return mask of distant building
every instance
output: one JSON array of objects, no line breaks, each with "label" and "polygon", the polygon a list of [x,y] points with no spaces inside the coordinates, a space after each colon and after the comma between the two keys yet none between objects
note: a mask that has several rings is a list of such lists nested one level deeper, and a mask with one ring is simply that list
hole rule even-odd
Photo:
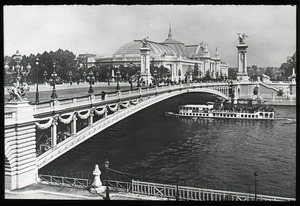
[{"label": "distant building", "polygon": [[79,54],[77,58],[78,64],[79,62],[80,67],[85,67],[85,65],[88,69],[89,68],[94,65],[95,61],[95,59],[97,55],[93,54]]},{"label": "distant building", "polygon": [[[164,66],[170,70],[172,81],[178,81],[179,77],[178,73],[181,73],[181,77],[188,75],[198,67],[198,77],[203,77],[209,74],[210,78],[215,78],[228,76],[228,65],[222,60],[217,48],[212,56],[208,49],[208,44],[203,42],[193,45],[186,45],[183,43],[174,39],[170,27],[169,29],[168,38],[161,42],[156,42],[147,40],[147,44],[150,49],[150,64],[157,67]],[[136,65],[141,65],[141,57],[139,49],[142,47],[142,40],[134,40],[134,41],[127,43],[122,46],[111,56],[96,58],[92,64],[101,65],[110,65],[114,67]]]}]

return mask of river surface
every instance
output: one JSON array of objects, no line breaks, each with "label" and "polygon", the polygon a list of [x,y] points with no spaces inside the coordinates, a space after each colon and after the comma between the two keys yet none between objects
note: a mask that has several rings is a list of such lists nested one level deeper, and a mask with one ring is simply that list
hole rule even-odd
[{"label": "river surface", "polygon": [[49,174],[76,177],[86,177],[93,179],[92,171],[97,163],[102,172],[101,179],[106,179],[104,164],[105,159],[110,160],[110,168],[124,173],[127,175],[110,172],[110,179],[127,180],[135,179],[159,183],[171,184],[175,185],[177,176],[180,185],[193,186],[202,188],[254,193],[254,171],[257,170],[259,174],[257,178],[257,190],[259,194],[287,197],[296,197],[296,106],[274,106],[277,117],[289,118],[287,120],[273,121],[235,120],[197,119],[166,117],[164,113],[168,111],[177,112],[178,105],[195,103],[200,104],[215,100],[211,95],[201,93],[193,94],[186,94],[166,100],[143,110],[117,123],[111,127],[101,132],[47,165],[38,172],[42,174]]}]

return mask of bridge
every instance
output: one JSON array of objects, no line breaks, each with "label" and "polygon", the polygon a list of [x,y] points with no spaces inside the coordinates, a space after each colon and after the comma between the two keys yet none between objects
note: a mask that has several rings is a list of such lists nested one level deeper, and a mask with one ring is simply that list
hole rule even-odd
[{"label": "bridge", "polygon": [[68,151],[112,125],[145,108],[169,98],[191,92],[204,92],[219,96],[225,99],[229,99],[229,92],[230,88],[237,93],[236,98],[247,96],[252,97],[253,88],[259,85],[263,88],[270,90],[268,92],[276,95],[276,90],[272,88],[268,88],[261,83],[253,82],[244,83],[238,82],[224,83],[198,83],[171,85],[148,88],[140,88],[133,90],[118,91],[105,94],[88,95],[74,98],[70,98],[53,101],[46,101],[35,104],[29,104],[29,102],[8,102],[5,106],[5,187],[11,189],[20,188],[31,184],[37,182],[38,176],[38,170]]}]

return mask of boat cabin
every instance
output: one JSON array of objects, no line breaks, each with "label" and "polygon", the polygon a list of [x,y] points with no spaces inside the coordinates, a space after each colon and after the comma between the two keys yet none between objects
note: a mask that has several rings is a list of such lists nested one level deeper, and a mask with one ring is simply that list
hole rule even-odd
[{"label": "boat cabin", "polygon": [[208,111],[213,109],[213,104],[215,103],[211,102],[207,102],[207,104],[205,105],[195,105],[191,104],[187,105],[180,105],[178,111],[179,109],[179,114],[184,115],[190,114],[193,113],[199,113],[208,112]]}]

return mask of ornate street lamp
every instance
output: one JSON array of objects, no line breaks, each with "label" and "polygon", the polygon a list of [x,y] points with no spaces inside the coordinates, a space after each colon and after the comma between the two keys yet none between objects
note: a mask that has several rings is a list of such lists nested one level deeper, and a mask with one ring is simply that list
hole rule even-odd
[{"label": "ornate street lamp", "polygon": [[257,188],[256,177],[259,175],[257,171],[256,171],[252,174],[254,175],[255,187],[255,202],[257,199],[257,190],[256,192]]},{"label": "ornate street lamp", "polygon": [[170,83],[170,78],[171,74],[169,69],[167,72],[167,78],[168,86]]},{"label": "ornate street lamp", "polygon": [[179,78],[179,82],[181,85],[181,70],[179,68],[178,72]]},{"label": "ornate street lamp", "polygon": [[38,103],[39,101],[39,97],[38,82],[38,76],[39,64],[39,60],[40,59],[36,58],[36,72],[37,70],[36,79],[36,98],[35,102]]},{"label": "ornate street lamp", "polygon": [[108,71],[107,75],[108,83],[108,87],[110,84],[110,73]]},{"label": "ornate street lamp", "polygon": [[108,182],[109,178],[108,174],[109,162],[106,158],[105,162],[106,174],[107,181],[106,179],[106,200],[110,200],[109,193],[109,189],[108,185],[109,183]]},{"label": "ornate street lamp", "polygon": [[73,75],[72,71],[69,72],[70,82],[70,86],[72,86],[72,75]]},{"label": "ornate street lamp", "polygon": [[22,59],[22,55],[20,54],[18,50],[17,49],[16,54],[15,53],[12,57],[15,61],[17,65],[14,67],[16,75],[16,81],[18,87],[19,85],[19,83],[21,78],[20,74],[20,70],[21,68],[20,63]]},{"label": "ornate street lamp", "polygon": [[96,72],[96,82],[99,82],[99,72]]},{"label": "ornate street lamp", "polygon": [[157,78],[158,74],[156,68],[154,71],[155,85],[158,85],[157,80]]},{"label": "ornate street lamp", "polygon": [[88,93],[91,94],[95,93],[94,92],[92,85],[95,79],[94,74],[91,70],[88,75],[87,80],[88,80],[90,85]]},{"label": "ornate street lamp", "polygon": [[120,90],[120,86],[119,83],[121,76],[119,69],[117,69],[116,73],[117,83],[116,90]]},{"label": "ornate street lamp", "polygon": [[87,75],[86,72],[83,73],[84,81],[86,84],[86,79]]},{"label": "ornate street lamp", "polygon": [[29,71],[30,73],[31,67],[30,63],[29,62],[26,68],[27,68],[27,71],[24,70],[24,68],[21,72],[22,75],[24,79],[23,82],[26,82],[26,76],[27,78]]},{"label": "ornate street lamp", "polygon": [[47,76],[48,74],[46,70],[45,70],[43,74],[45,81],[44,79],[46,85],[47,82]]},{"label": "ornate street lamp", "polygon": [[137,73],[137,87],[141,87],[140,80],[140,70],[138,70]]},{"label": "ornate street lamp", "polygon": [[56,82],[57,74],[55,70],[56,69],[55,67],[55,63],[53,63],[53,69],[54,69],[52,74],[51,75],[52,79],[51,77],[49,81],[53,84],[53,88],[52,92],[51,97],[52,100],[56,100],[58,97],[56,93],[56,87],[55,89]]}]

